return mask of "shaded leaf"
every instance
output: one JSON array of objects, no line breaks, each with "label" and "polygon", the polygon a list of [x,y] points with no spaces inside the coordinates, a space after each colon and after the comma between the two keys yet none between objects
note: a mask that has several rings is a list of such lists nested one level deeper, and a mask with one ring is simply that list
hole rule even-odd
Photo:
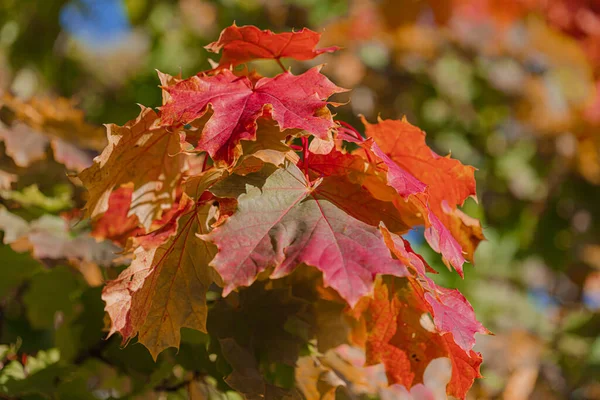
[{"label": "shaded leaf", "polygon": [[298,130],[287,130],[281,131],[275,121],[264,118],[259,118],[258,121],[256,140],[246,140],[241,142],[242,151],[242,155],[234,171],[236,173],[242,175],[258,171],[267,163],[277,166],[283,165],[285,159],[293,160],[297,161],[298,157],[294,151],[284,142],[288,135],[296,135],[301,132]]},{"label": "shaded leaf", "polygon": [[224,380],[233,388],[243,394],[245,399],[250,400],[270,399],[277,400],[298,400],[302,399],[295,389],[287,390],[273,385],[266,382],[258,369],[258,366],[252,354],[238,344],[233,339],[228,338],[218,340],[223,354],[232,367],[233,372]]},{"label": "shaded leaf", "polygon": [[[278,285],[271,285],[265,282],[257,282],[251,286],[218,301],[211,310],[208,322],[208,329],[211,336],[219,338],[231,338],[254,355],[258,364],[271,366],[277,364],[283,364],[289,366],[295,365],[300,351],[310,338],[311,328],[310,303],[305,299],[294,295],[294,288],[290,283]],[[265,309],[272,310],[265,314]]]},{"label": "shaded leaf", "polygon": [[[206,295],[209,285],[219,278],[211,269],[208,264],[216,252],[216,248],[211,244],[199,239],[199,235],[209,233],[214,200],[210,194],[195,202],[184,193],[177,210],[162,228],[137,238],[139,245],[135,251],[135,257],[130,267],[121,273],[118,278],[108,283],[103,292],[102,298],[106,303],[106,309],[111,319],[110,335],[118,331],[125,341],[139,333],[138,340],[147,347],[155,359],[161,351],[168,347],[178,347],[180,340],[180,329],[186,327],[206,332],[206,320],[207,316]],[[210,171],[205,174],[201,185],[196,188],[201,193],[219,176]]]}]

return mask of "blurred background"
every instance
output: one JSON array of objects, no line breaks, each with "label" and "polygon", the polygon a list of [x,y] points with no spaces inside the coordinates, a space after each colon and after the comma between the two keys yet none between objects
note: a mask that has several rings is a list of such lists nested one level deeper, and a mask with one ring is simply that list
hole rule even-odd
[{"label": "blurred background", "polygon": [[[206,46],[231,22],[279,31],[308,27],[323,34],[320,46],[339,45],[344,49],[301,64],[283,60],[295,73],[324,62],[323,72],[338,85],[353,90],[335,100],[351,102],[336,109],[339,118],[360,128],[359,113],[372,122],[377,118],[406,118],[427,132],[429,145],[440,154],[448,154],[477,168],[478,203],[469,199],[463,211],[481,220],[487,240],[481,243],[473,264],[466,267],[464,280],[446,271],[436,255],[413,234],[413,242],[441,274],[435,279],[447,286],[460,288],[473,305],[478,317],[496,336],[479,336],[476,350],[484,353],[483,375],[470,392],[469,399],[600,399],[600,33],[600,2],[594,0],[223,0],[1,0],[0,5],[0,92],[12,93],[0,111],[0,203],[37,222],[36,232],[52,243],[34,258],[5,245],[0,250],[0,386],[9,381],[23,394],[14,398],[43,398],[35,391],[56,395],[81,392],[82,399],[145,393],[142,398],[182,398],[176,380],[192,369],[200,338],[186,333],[181,351],[170,355],[178,361],[153,363],[142,346],[130,346],[120,351],[118,338],[103,342],[100,286],[107,273],[101,267],[103,249],[90,236],[74,236],[87,228],[82,222],[65,227],[60,221],[78,219],[66,212],[83,204],[82,190],[63,172],[83,169],[104,145],[103,123],[121,124],[137,116],[140,104],[155,107],[162,103],[156,70],[185,77],[210,68]],[[253,65],[266,74],[279,71],[274,62]],[[69,136],[75,127],[89,132],[85,139]],[[9,130],[24,132],[19,143],[11,143]],[[50,371],[34,382],[27,380],[34,371]],[[74,378],[58,383],[53,377],[67,373]],[[83,273],[81,279],[68,272],[74,265]],[[60,264],[67,253],[71,266]],[[51,253],[59,245],[63,254]]]}]

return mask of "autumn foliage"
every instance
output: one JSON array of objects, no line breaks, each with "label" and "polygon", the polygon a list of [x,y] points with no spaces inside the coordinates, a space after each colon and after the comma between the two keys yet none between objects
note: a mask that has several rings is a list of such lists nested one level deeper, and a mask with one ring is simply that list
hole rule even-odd
[{"label": "autumn foliage", "polygon": [[[476,197],[474,169],[448,156],[440,156],[427,147],[425,133],[405,120],[380,120],[355,128],[335,120],[330,96],[346,91],[333,83],[316,66],[297,76],[285,68],[276,76],[266,77],[239,65],[258,59],[272,59],[282,67],[281,58],[308,60],[337,48],[316,49],[320,34],[307,30],[277,34],[251,26],[230,26],[207,49],[222,56],[215,68],[185,79],[159,73],[164,102],[158,111],[143,106],[139,116],[123,126],[107,125],[108,146],[79,177],[89,192],[85,212],[94,222],[93,236],[123,246],[132,263],[104,288],[102,296],[110,319],[110,334],[121,334],[124,344],[136,337],[155,358],[167,347],[179,347],[181,327],[207,332],[232,369],[226,383],[249,398],[331,398],[337,384],[328,373],[340,373],[330,353],[344,344],[365,350],[367,365],[382,363],[394,393],[435,395],[439,389],[423,376],[430,365],[445,364],[448,377],[440,379],[448,394],[462,399],[480,373],[481,355],[473,350],[475,334],[489,332],[476,320],[472,307],[460,292],[438,286],[429,276],[435,273],[402,236],[415,226],[425,226],[425,239],[447,264],[463,277],[463,266],[483,238],[479,223],[458,209],[468,197]],[[279,362],[295,368],[296,383],[290,388],[269,380],[269,370]],[[256,322],[245,319],[246,309],[275,314],[258,336]]]}]

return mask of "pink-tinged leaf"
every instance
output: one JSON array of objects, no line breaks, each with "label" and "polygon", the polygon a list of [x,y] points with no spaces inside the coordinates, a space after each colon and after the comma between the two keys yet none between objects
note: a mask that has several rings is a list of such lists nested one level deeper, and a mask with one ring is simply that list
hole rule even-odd
[{"label": "pink-tinged leaf", "polygon": [[22,123],[16,123],[10,128],[4,128],[0,126],[0,140],[5,143],[6,152],[13,160],[18,167],[26,167],[34,162],[45,158],[49,140],[45,135],[37,131]]},{"label": "pink-tinged leaf", "polygon": [[344,126],[337,131],[336,139],[358,144],[364,150],[366,159],[378,170],[385,172],[386,176],[386,183],[393,188],[406,200],[412,195],[425,192],[427,185],[422,182],[409,172],[401,167],[388,156],[371,137],[366,140],[357,132]]},{"label": "pink-tinged leaf", "polygon": [[246,77],[237,77],[227,69],[214,76],[195,76],[164,89],[170,94],[170,101],[161,108],[162,113],[161,122],[163,126],[186,124],[204,115],[208,110],[210,104],[213,114],[203,129],[197,148],[206,151],[214,158],[231,162],[234,158],[234,149],[240,140],[256,140],[256,120],[268,106],[272,117],[279,125],[280,129],[301,129],[327,141],[329,130],[335,126],[330,113],[318,112],[327,105],[326,99],[333,94],[345,91],[335,85],[319,72],[320,68],[316,67],[300,75],[296,76],[288,72],[280,74],[273,78],[261,78],[254,84]]},{"label": "pink-tinged leaf", "polygon": [[[462,267],[466,258],[472,261],[475,248],[483,237],[480,226],[470,221],[470,225],[466,224],[457,213],[457,206],[462,205],[465,200],[476,195],[474,173],[475,169],[449,157],[442,157],[433,152],[425,143],[425,132],[405,121],[381,120],[376,124],[370,124],[364,120],[366,128],[366,134],[379,148],[377,157],[383,160],[387,158],[402,170],[407,172],[426,185],[425,193],[418,193],[411,201],[422,210],[427,227],[425,237],[433,249],[441,253],[446,261],[454,267],[462,277]],[[388,182],[391,186],[395,187],[394,183]],[[387,156],[382,158],[381,154]]]},{"label": "pink-tinged leaf", "polygon": [[464,274],[462,266],[464,264],[465,260],[461,246],[453,236],[449,230],[431,210],[428,215],[428,219],[430,224],[425,230],[424,235],[427,241],[433,250],[443,255],[445,260],[451,264],[462,278]]},{"label": "pink-tinged leaf", "polygon": [[451,377],[447,387],[447,394],[463,400],[476,378],[481,377],[479,369],[482,361],[481,355],[473,351],[465,351],[455,343],[450,333],[438,332],[426,317],[431,311],[430,305],[425,301],[422,287],[414,278],[402,279],[390,277],[386,277],[376,285],[374,297],[362,299],[353,312],[364,318],[367,336],[366,340],[367,364],[383,363],[390,383],[397,383],[409,388],[424,382],[426,368],[431,361],[443,357],[448,358],[452,367]]},{"label": "pink-tinged leaf", "polygon": [[93,162],[93,157],[86,151],[62,139],[53,139],[51,142],[51,146],[53,150],[54,158],[57,162],[64,164],[67,169],[79,172],[91,166]]},{"label": "pink-tinged leaf", "polygon": [[222,31],[218,41],[209,44],[204,48],[215,53],[223,52],[218,67],[226,67],[233,66],[257,59],[268,59],[293,58],[297,60],[310,60],[323,53],[333,52],[339,49],[338,47],[331,47],[320,49],[315,49],[321,35],[305,28],[298,32],[287,32],[276,34],[269,30],[261,30],[254,26],[245,26],[239,27],[234,24]]},{"label": "pink-tinged leaf", "polygon": [[402,168],[382,151],[378,145],[373,141],[370,140],[366,143],[370,143],[370,149],[377,158],[382,162],[387,170],[387,183],[392,187],[405,199],[412,195],[424,192],[427,186],[416,178],[409,172]]},{"label": "pink-tinged leaf", "polygon": [[403,262],[406,266],[410,268],[419,279],[424,281],[427,285],[431,286],[435,285],[434,281],[426,274],[427,272],[438,273],[428,265],[421,255],[415,253],[411,247],[409,242],[400,236],[392,233],[385,226],[381,225],[380,230],[388,247],[397,258]]},{"label": "pink-tinged leaf", "polygon": [[25,237],[26,237],[30,230],[29,225],[24,219],[8,211],[4,206],[0,205],[0,229],[3,233],[3,243],[8,245],[12,244]]},{"label": "pink-tinged leaf", "polygon": [[490,333],[476,318],[473,308],[464,296],[457,289],[448,289],[437,285],[426,273],[428,266],[420,256],[413,252],[408,243],[403,238],[388,231],[385,227],[380,227],[381,231],[385,241],[391,251],[413,271],[415,276],[421,284],[425,300],[431,307],[429,311],[433,316],[433,322],[438,331],[442,333],[451,333],[456,344],[466,352],[470,351],[475,343],[475,333],[488,334]]},{"label": "pink-tinged leaf", "polygon": [[467,352],[471,350],[475,344],[475,333],[488,334],[489,332],[476,318],[472,307],[464,296],[457,289],[448,289],[436,286],[434,291],[425,293],[425,300],[432,306],[435,326],[442,332],[451,332],[455,343]]},{"label": "pink-tinged leaf", "polygon": [[303,263],[314,266],[323,272],[325,284],[333,288],[352,306],[363,296],[372,292],[375,275],[380,274],[390,274],[398,276],[406,276],[408,272],[401,262],[392,258],[378,229],[352,217],[329,200],[332,185],[323,184],[329,190],[321,192],[318,184],[311,187],[302,173],[295,165],[291,164],[285,169],[278,170],[268,177],[262,187],[248,186],[247,192],[238,198],[238,211],[223,224],[208,235],[206,239],[216,244],[219,252],[211,264],[221,275],[225,283],[224,293],[227,294],[237,287],[250,285],[259,273],[269,268],[274,268],[272,278],[281,277],[293,271],[298,264]]}]

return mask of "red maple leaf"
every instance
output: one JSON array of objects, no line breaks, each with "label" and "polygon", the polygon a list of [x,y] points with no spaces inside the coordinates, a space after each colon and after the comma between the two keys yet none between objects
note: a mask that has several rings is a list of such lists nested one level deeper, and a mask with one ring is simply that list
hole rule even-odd
[{"label": "red maple leaf", "polygon": [[429,327],[423,320],[431,308],[424,298],[423,288],[413,279],[389,278],[376,286],[374,299],[363,299],[355,308],[355,315],[363,312],[366,320],[367,338],[366,342],[367,360],[369,364],[383,363],[386,369],[386,373],[391,384],[399,383],[409,388],[423,382],[423,375],[429,362],[440,357],[449,358],[452,368],[452,376],[447,388],[447,393],[463,400],[476,377],[481,377],[479,367],[482,361],[481,355],[471,350],[467,352],[455,344],[451,334],[438,332],[433,325]]},{"label": "red maple leaf", "polygon": [[[269,79],[246,70],[233,72],[229,67],[258,58],[280,60],[283,56],[306,60],[336,48],[315,49],[320,35],[309,30],[280,34],[235,25],[224,30],[219,40],[207,48],[223,54],[219,67],[184,80],[160,74],[164,97],[160,114],[145,108],[139,117],[124,126],[109,128],[109,146],[80,177],[90,192],[88,206],[95,223],[95,236],[126,242],[134,257],[130,266],[105,286],[102,297],[111,320],[110,334],[119,332],[125,341],[133,337],[148,348],[154,358],[166,347],[179,346],[182,327],[197,329],[214,336],[208,314],[231,318],[206,302],[215,294],[214,285],[223,287],[222,296],[264,278],[289,278],[257,284],[217,303],[235,308],[259,292],[282,289],[288,295],[308,303],[316,302],[314,324],[304,329],[320,350],[347,337],[354,326],[352,341],[365,347],[368,364],[383,363],[390,383],[406,386],[396,392],[423,398],[428,390],[422,384],[427,366],[437,359],[446,365],[447,394],[462,398],[479,375],[480,355],[472,350],[476,333],[489,333],[476,318],[472,307],[460,292],[438,286],[426,273],[434,272],[400,235],[416,225],[426,225],[426,239],[461,275],[464,258],[470,259],[482,235],[479,223],[457,210],[467,197],[475,195],[474,169],[448,157],[439,157],[426,145],[424,132],[404,121],[382,121],[373,125],[366,123],[366,140],[350,126],[338,126],[327,107],[329,96],[344,91],[321,74],[319,66],[297,76],[287,71]],[[253,359],[258,349],[248,348],[248,363],[233,364],[239,354],[225,357],[235,371],[230,377],[245,379],[244,369],[251,364],[257,383],[263,385],[262,360]],[[323,319],[335,319],[336,340],[320,339]],[[305,285],[306,275],[315,275],[308,281],[318,289],[290,291],[288,283]],[[335,298],[335,308],[319,310],[318,303]],[[204,153],[200,158],[186,153],[190,143]],[[229,338],[228,322],[218,329],[218,338]],[[355,142],[354,151],[344,151],[341,140]],[[350,321],[342,310],[347,302],[356,321]],[[310,369],[320,376],[324,368]],[[307,274],[304,265],[317,269]]]},{"label": "red maple leaf", "polygon": [[237,287],[250,285],[258,274],[270,267],[274,268],[272,278],[282,277],[293,271],[299,263],[304,263],[314,266],[323,272],[325,284],[334,288],[352,306],[363,296],[371,293],[376,273],[404,276],[409,272],[400,262],[392,258],[380,232],[377,228],[351,216],[352,210],[341,209],[336,199],[345,196],[349,191],[348,186],[324,181],[317,186],[309,183],[296,166],[289,164],[286,170],[279,169],[269,176],[262,187],[249,186],[248,192],[238,197],[238,211],[223,224],[202,238],[215,244],[220,251],[210,264],[221,274],[225,283],[224,294],[226,295]]},{"label": "red maple leaf", "polygon": [[397,257],[401,260],[414,272],[413,276],[418,279],[422,287],[424,300],[429,304],[429,312],[433,315],[435,327],[442,333],[451,333],[456,344],[466,352],[470,351],[475,343],[475,333],[487,334],[491,333],[476,319],[472,306],[462,294],[456,289],[448,289],[437,285],[426,273],[429,268],[421,256],[414,252],[407,241],[397,235],[391,233],[382,227],[382,233],[387,245]]},{"label": "red maple leaf", "polygon": [[240,140],[256,140],[256,121],[268,106],[272,118],[279,124],[280,129],[302,129],[320,138],[327,139],[327,132],[335,126],[330,114],[315,115],[327,105],[326,99],[333,94],[345,91],[334,84],[321,74],[318,66],[300,75],[296,76],[288,72],[280,74],[273,78],[261,78],[254,84],[246,77],[238,77],[228,70],[224,70],[213,76],[195,76],[171,86],[163,88],[170,94],[170,100],[162,109],[161,122],[163,126],[188,123],[204,115],[211,105],[213,114],[205,126],[196,149],[207,151],[213,158],[230,162],[235,158],[234,149]]},{"label": "red maple leaf", "polygon": [[292,58],[298,60],[310,60],[323,53],[333,52],[340,49],[336,46],[320,49],[315,49],[321,35],[315,32],[305,28],[298,32],[287,32],[276,34],[269,30],[261,30],[254,26],[245,26],[239,27],[234,24],[222,31],[218,41],[209,44],[204,48],[215,53],[223,52],[219,63],[219,67],[235,66],[256,59],[271,59]]},{"label": "red maple leaf", "polygon": [[[462,165],[459,161],[437,155],[425,144],[423,132],[404,121],[382,121],[375,125],[367,125],[367,133],[378,132],[386,132],[381,140],[388,152],[380,147],[373,137],[364,140],[358,133],[343,127],[338,132],[337,139],[359,144],[360,148],[349,154],[335,150],[325,155],[310,155],[309,169],[321,176],[334,175],[345,176],[362,185],[377,199],[393,202],[402,218],[405,227],[426,224],[425,236],[433,249],[443,255],[462,277],[462,266],[465,260],[464,253],[472,260],[473,251],[483,236],[478,221],[465,215],[456,208],[457,197],[463,200],[468,194],[455,194],[471,184],[474,192],[473,168]],[[416,139],[411,136],[403,138],[402,124],[408,124],[419,135]],[[393,232],[401,234],[405,232],[388,225]],[[412,140],[419,140],[420,136],[421,140],[416,148]],[[454,202],[454,210],[449,205],[447,199]],[[464,170],[465,178],[461,176]]]},{"label": "red maple leaf", "polygon": [[[467,198],[476,196],[474,173],[475,168],[464,165],[458,160],[438,155],[427,146],[424,132],[406,121],[381,120],[376,124],[365,123],[367,136],[373,140],[370,149],[388,171],[388,184],[397,189],[399,194],[404,194],[404,186],[393,183],[398,179],[390,175],[390,165],[397,165],[400,170],[406,171],[427,186],[423,193],[416,193],[412,200],[415,205],[421,209],[426,218],[425,238],[434,250],[441,253],[462,277],[462,266],[465,261],[464,253],[472,262],[473,251],[483,237],[479,223],[468,225],[459,213],[457,206],[462,205]],[[365,144],[371,143],[368,139]],[[397,205],[405,207],[402,203]]]}]

